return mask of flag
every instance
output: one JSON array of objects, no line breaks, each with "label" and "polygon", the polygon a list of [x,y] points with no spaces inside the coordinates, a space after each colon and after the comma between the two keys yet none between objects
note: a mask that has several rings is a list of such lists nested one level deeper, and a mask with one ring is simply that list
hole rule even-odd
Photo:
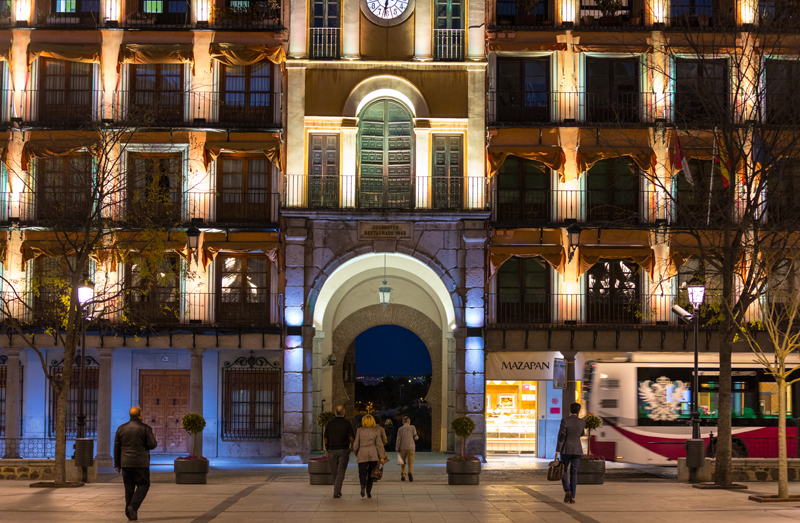
[{"label": "flag", "polygon": [[726,154],[723,141],[720,139],[717,147],[717,133],[715,133],[714,137],[716,149],[718,154],[716,155],[715,160],[719,165],[720,172],[722,177],[723,188],[728,188],[730,183],[731,173],[731,165],[729,159]]},{"label": "flag", "polygon": [[684,154],[683,149],[676,129],[675,135],[674,152],[672,159],[673,164],[676,169],[682,170],[686,179],[689,184],[693,185],[693,181],[688,161]]},{"label": "flag", "polygon": [[753,160],[757,170],[763,170],[766,165],[775,163],[775,159],[769,152],[758,131],[754,131],[753,136],[752,150],[753,152]]}]

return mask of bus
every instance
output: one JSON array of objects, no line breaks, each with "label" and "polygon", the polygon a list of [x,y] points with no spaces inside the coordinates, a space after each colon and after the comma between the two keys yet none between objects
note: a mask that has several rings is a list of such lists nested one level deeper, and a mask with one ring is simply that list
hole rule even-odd
[{"label": "bus", "polygon": [[[602,425],[591,434],[591,452],[610,461],[655,465],[676,465],[678,458],[686,456],[684,442],[691,437],[691,388],[694,374],[693,353],[640,353],[599,355],[584,353],[581,394],[585,411],[602,418]],[[778,457],[778,412],[777,383],[756,361],[752,353],[733,354],[732,373],[732,457]],[[719,386],[718,354],[702,354],[699,365],[699,404],[701,437],[705,440],[706,456],[714,457],[716,445]],[[798,456],[797,421],[793,405],[800,404],[800,383],[790,387],[787,396],[787,445],[789,458]],[[793,355],[787,366],[800,365],[800,357]]]}]

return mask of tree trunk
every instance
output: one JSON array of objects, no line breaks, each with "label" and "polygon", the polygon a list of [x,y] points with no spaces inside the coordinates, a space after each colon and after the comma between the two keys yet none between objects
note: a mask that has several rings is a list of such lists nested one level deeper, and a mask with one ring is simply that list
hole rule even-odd
[{"label": "tree trunk", "polygon": [[719,389],[718,412],[718,435],[716,448],[715,481],[717,485],[729,486],[732,482],[731,441],[731,373],[732,345],[731,341],[732,323],[727,316],[720,329],[719,354]]},{"label": "tree trunk", "polygon": [[779,432],[778,439],[779,449],[778,493],[778,497],[784,499],[788,498],[788,467],[787,450],[786,427],[786,413],[787,403],[786,399],[787,387],[785,379],[778,377],[779,424],[778,423]]},{"label": "tree trunk", "polygon": [[591,429],[588,429],[587,432],[587,454],[590,455],[591,455]]},{"label": "tree trunk", "polygon": [[76,339],[76,334],[72,332],[67,335],[64,352],[63,371],[60,385],[57,391],[56,420],[55,420],[56,436],[54,474],[54,481],[57,485],[66,483],[66,421],[67,407],[73,363],[75,359]]}]

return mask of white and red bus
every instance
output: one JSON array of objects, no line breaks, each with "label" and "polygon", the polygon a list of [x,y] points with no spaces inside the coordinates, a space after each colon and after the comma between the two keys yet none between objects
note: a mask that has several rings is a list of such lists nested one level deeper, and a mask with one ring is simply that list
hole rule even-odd
[{"label": "white and red bus", "polygon": [[[625,356],[608,354],[606,358],[586,353],[583,366],[582,397],[585,410],[600,417],[603,422],[600,428],[592,433],[591,452],[610,461],[657,465],[675,465],[678,457],[685,457],[684,441],[691,437],[691,387],[693,379],[693,353],[632,353]],[[732,425],[734,457],[778,457],[778,413],[777,384],[754,360],[752,353],[734,354],[732,378]],[[706,443],[706,456],[713,456],[716,442],[719,389],[718,359],[716,354],[705,354],[700,357],[699,388],[699,403],[701,435]],[[797,425],[792,406],[796,403],[800,412],[800,384],[790,387],[787,404],[787,437],[789,458],[798,456]],[[794,357],[787,365],[800,364],[800,358]]]}]

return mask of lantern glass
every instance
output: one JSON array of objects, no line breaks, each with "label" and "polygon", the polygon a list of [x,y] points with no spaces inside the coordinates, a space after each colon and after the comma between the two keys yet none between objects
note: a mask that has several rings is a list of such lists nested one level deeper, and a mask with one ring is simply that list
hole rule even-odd
[{"label": "lantern glass", "polygon": [[196,226],[191,226],[187,231],[187,245],[189,249],[193,251],[197,249],[199,244],[200,231]]},{"label": "lantern glass", "polygon": [[693,284],[688,285],[689,302],[690,301],[695,309],[699,308],[704,301],[705,287],[701,284]]},{"label": "lantern glass", "polygon": [[580,241],[581,227],[574,223],[567,228],[568,238],[570,248],[576,248],[579,244]]},{"label": "lantern glass", "polygon": [[92,281],[88,281],[83,284],[79,286],[77,290],[79,303],[82,305],[84,305],[92,299],[94,291]]},{"label": "lantern glass", "polygon": [[380,303],[382,304],[384,308],[390,303],[390,298],[392,289],[390,286],[386,285],[386,281],[383,281],[384,285],[380,286],[378,290],[379,294]]}]

